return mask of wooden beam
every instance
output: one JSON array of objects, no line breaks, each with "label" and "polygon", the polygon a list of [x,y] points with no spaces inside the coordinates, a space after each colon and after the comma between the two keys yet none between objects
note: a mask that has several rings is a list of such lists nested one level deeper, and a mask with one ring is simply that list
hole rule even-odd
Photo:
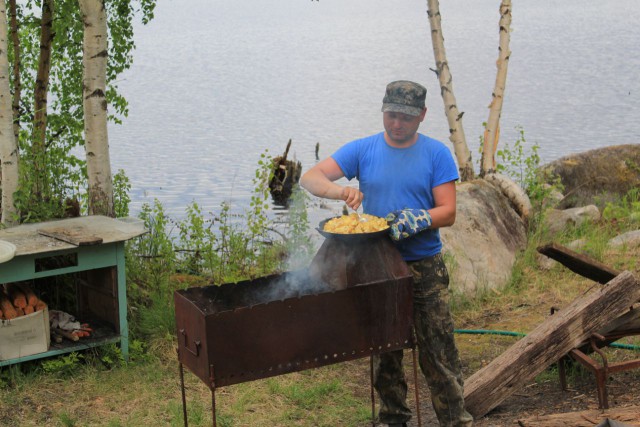
[{"label": "wooden beam", "polygon": [[607,283],[620,273],[619,272],[585,255],[580,254],[558,244],[553,243],[537,248],[538,252],[561,263],[572,271],[582,276],[603,284]]},{"label": "wooden beam", "polygon": [[486,366],[465,381],[465,403],[468,411],[476,418],[483,416],[553,363],[585,341],[590,336],[604,327],[627,311],[632,304],[640,299],[640,285],[632,273],[625,270],[604,286],[597,288],[573,301],[569,306],[549,317],[530,333],[512,346]]}]

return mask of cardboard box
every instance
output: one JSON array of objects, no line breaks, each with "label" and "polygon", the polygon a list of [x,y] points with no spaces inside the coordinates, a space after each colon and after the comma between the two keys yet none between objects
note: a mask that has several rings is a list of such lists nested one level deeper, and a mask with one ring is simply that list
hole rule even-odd
[{"label": "cardboard box", "polygon": [[18,358],[48,351],[50,346],[50,333],[48,309],[46,309],[10,320],[0,320],[0,360],[5,360]]}]

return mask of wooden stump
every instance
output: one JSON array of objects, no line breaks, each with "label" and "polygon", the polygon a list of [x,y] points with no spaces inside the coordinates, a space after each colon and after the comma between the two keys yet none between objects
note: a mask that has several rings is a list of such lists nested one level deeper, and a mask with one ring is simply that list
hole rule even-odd
[{"label": "wooden stump", "polygon": [[295,183],[297,184],[301,176],[302,166],[300,161],[295,161],[287,160],[288,153],[292,142],[290,138],[283,156],[276,156],[273,160],[273,176],[269,184],[270,193],[275,205],[284,207],[288,207]]}]

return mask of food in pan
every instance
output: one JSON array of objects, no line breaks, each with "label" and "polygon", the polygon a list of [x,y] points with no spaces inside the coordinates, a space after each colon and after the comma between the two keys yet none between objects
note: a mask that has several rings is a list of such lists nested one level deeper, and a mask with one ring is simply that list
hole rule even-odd
[{"label": "food in pan", "polygon": [[339,234],[348,234],[371,233],[383,230],[389,228],[386,219],[367,214],[360,214],[352,213],[352,214],[334,218],[331,219],[325,223],[323,230],[327,232]]}]

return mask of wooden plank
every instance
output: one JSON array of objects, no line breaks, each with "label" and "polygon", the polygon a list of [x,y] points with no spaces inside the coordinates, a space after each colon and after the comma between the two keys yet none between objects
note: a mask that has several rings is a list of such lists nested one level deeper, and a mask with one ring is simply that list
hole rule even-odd
[{"label": "wooden plank", "polygon": [[87,234],[103,239],[102,244],[125,241],[141,235],[147,232],[142,221],[135,218],[120,218],[116,219],[103,216],[94,215],[39,223],[25,224],[0,230],[0,238],[16,245],[16,257],[24,255],[46,253],[58,250],[74,249],[78,247],[71,243],[42,235],[37,231],[52,228],[72,229],[79,227],[84,228]]},{"label": "wooden plank", "polygon": [[554,243],[537,248],[538,252],[561,263],[572,271],[582,276],[603,284],[607,283],[620,273],[619,272],[585,255],[580,254],[558,244]]},{"label": "wooden plank", "polygon": [[546,415],[536,416],[518,420],[518,424],[523,427],[556,427],[560,426],[583,427],[592,427],[608,420],[613,420],[626,426],[640,427],[640,406],[633,406],[631,407],[614,408],[603,410],[590,410],[575,412]]},{"label": "wooden plank", "polygon": [[536,328],[479,371],[465,381],[465,401],[467,409],[474,417],[478,418],[483,416],[553,363],[585,341],[590,336],[626,312],[632,304],[640,298],[640,285],[632,273],[625,271],[606,284],[575,300],[566,308],[549,317]]},{"label": "wooden plank", "polygon": [[84,227],[77,226],[72,228],[60,227],[52,227],[37,230],[38,233],[42,235],[60,240],[77,246],[94,245],[104,242],[102,238],[94,235]]}]

